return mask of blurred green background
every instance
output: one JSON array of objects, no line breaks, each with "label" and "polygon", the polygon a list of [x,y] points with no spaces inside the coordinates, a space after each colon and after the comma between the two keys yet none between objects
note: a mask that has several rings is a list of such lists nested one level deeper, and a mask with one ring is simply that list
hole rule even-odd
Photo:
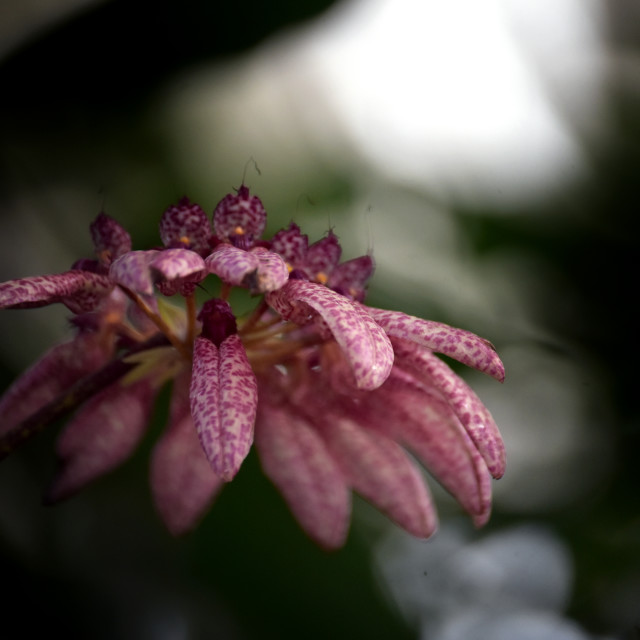
[{"label": "blurred green background", "polygon": [[[640,201],[640,13],[633,2],[452,2],[446,10],[434,2],[363,0],[356,2],[158,2],[33,0],[2,3],[0,35],[0,280],[64,270],[91,251],[87,225],[102,208],[130,229],[136,249],[157,244],[157,221],[166,207],[186,194],[210,213],[219,199],[245,179],[267,208],[271,233],[295,219],[314,240],[333,227],[348,259],[372,250],[378,264],[368,303],[462,326],[492,340],[505,361],[508,379],[503,387],[478,375],[463,373],[492,411],[507,440],[508,471],[495,486],[495,512],[486,530],[472,532],[451,500],[436,490],[445,538],[450,524],[476,543],[517,524],[536,523],[563,545],[569,559],[566,602],[554,614],[575,624],[575,637],[640,638],[640,483],[636,464],[640,441],[636,388],[637,217]],[[2,638],[25,637],[53,629],[71,638],[457,638],[448,626],[437,627],[407,611],[385,569],[385,545],[391,534],[386,520],[358,499],[347,547],[328,555],[306,539],[251,454],[237,479],[226,488],[199,528],[185,539],[171,540],[152,510],[147,483],[147,455],[163,424],[167,397],[163,397],[144,447],[122,468],[56,509],[40,506],[41,491],[53,474],[56,426],[0,465],[0,565],[4,582]],[[16,375],[67,331],[64,308],[0,313],[0,387],[5,389]],[[407,563],[419,585],[428,583],[430,568],[417,559]]]}]

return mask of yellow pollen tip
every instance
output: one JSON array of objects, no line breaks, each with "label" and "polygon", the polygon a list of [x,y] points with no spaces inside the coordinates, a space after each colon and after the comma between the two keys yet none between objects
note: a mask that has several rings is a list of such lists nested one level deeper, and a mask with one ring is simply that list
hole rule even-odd
[{"label": "yellow pollen tip", "polygon": [[316,275],[316,280],[321,284],[326,284],[328,280],[329,279],[327,274],[323,272],[318,272]]},{"label": "yellow pollen tip", "polygon": [[236,226],[234,230],[234,234],[239,235],[244,235],[245,233],[245,232],[242,226],[238,225],[239,226]]},{"label": "yellow pollen tip", "polygon": [[286,266],[289,273],[291,273],[293,271],[293,267],[288,263],[286,263]]},{"label": "yellow pollen tip", "polygon": [[186,245],[190,244],[190,240],[188,236],[181,236],[179,240],[182,244]]}]

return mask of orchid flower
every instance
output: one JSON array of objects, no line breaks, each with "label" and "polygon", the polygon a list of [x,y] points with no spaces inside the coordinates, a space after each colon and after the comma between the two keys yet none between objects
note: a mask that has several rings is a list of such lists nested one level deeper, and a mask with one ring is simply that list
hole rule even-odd
[{"label": "orchid flower", "polygon": [[[416,536],[427,538],[437,529],[437,514],[419,462],[451,493],[479,527],[488,521],[491,507],[491,478],[500,478],[505,470],[505,448],[492,416],[468,385],[437,354],[442,354],[503,381],[504,367],[491,343],[467,331],[393,311],[365,306],[366,285],[375,267],[370,255],[341,262],[341,246],[333,231],[312,245],[295,223],[263,240],[267,216],[262,202],[243,185],[216,205],[212,225],[203,210],[186,198],[166,210],[160,221],[161,247],[133,251],[128,233],[114,220],[102,213],[90,227],[96,258],[79,260],[69,272],[0,283],[0,309],[63,303],[72,311],[73,339],[50,350],[0,397],[0,455],[4,456],[66,412],[75,411],[56,443],[60,467],[45,496],[52,503],[71,495],[128,458],[145,435],[158,390],[171,380],[173,385],[166,429],[151,453],[150,476],[154,504],[169,530],[176,535],[193,529],[224,485],[235,477],[254,442],[265,473],[277,487],[304,531],[323,548],[338,548],[345,542],[349,527],[352,490],[360,494],[401,527]],[[244,288],[257,301],[253,311],[237,318],[229,302],[232,288]],[[220,279],[220,294],[198,305],[196,290],[207,277]]]}]

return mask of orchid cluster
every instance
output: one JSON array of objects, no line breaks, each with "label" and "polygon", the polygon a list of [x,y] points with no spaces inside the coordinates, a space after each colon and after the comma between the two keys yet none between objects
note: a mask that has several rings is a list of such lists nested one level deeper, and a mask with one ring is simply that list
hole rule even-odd
[{"label": "orchid cluster", "polygon": [[[78,260],[68,272],[0,283],[0,308],[27,308],[62,303],[72,312],[73,338],[52,348],[8,389],[0,401],[0,457],[7,454],[54,420],[75,411],[56,442],[60,466],[45,496],[48,503],[64,499],[126,460],[143,438],[159,389],[172,380],[170,407],[166,429],[152,451],[149,480],[157,512],[173,535],[192,530],[226,482],[233,480],[254,442],[263,468],[308,536],[327,549],[343,545],[349,526],[352,489],[413,535],[428,538],[438,526],[434,505],[422,473],[409,452],[456,498],[478,527],[488,520],[491,504],[491,477],[500,478],[505,468],[504,445],[492,417],[473,391],[435,353],[443,354],[503,381],[504,369],[491,343],[471,333],[436,322],[364,305],[365,288],[375,266],[369,255],[341,262],[341,246],[332,231],[312,245],[294,222],[265,241],[266,212],[261,201],[244,185],[216,205],[212,225],[202,208],[185,198],[165,211],[159,224],[162,245],[150,250],[133,250],[129,234],[118,222],[101,212],[90,227],[96,258]],[[229,302],[233,288],[247,289],[256,307],[237,318]],[[212,286],[202,281],[216,275],[218,296],[197,304]]]}]

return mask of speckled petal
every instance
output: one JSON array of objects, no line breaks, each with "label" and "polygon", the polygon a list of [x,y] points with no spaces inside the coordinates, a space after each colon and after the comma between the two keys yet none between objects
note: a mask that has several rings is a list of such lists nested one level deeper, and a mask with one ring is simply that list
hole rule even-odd
[{"label": "speckled petal", "polygon": [[380,386],[388,377],[393,361],[393,350],[390,342],[385,334],[366,312],[347,298],[334,292],[323,285],[299,280],[289,280],[281,289],[267,296],[268,303],[285,318],[298,323],[301,319],[299,302],[307,305],[319,314],[328,327],[350,363],[359,389],[371,390]]},{"label": "speckled petal", "polygon": [[340,258],[342,249],[338,241],[338,237],[330,230],[327,236],[309,246],[304,261],[304,269],[310,278],[314,279],[320,274],[328,276],[338,263]]},{"label": "speckled petal", "polygon": [[307,235],[301,233],[299,226],[292,222],[287,229],[282,229],[274,235],[271,241],[271,250],[279,254],[292,268],[302,264],[308,248],[308,239]]},{"label": "speckled petal", "polygon": [[198,439],[196,429],[190,414],[189,391],[191,372],[187,371],[179,376],[174,382],[168,427],[155,446],[151,455],[150,474],[150,482],[155,506],[167,528],[174,535],[181,535],[192,529],[207,510],[224,484],[223,480],[214,473]]},{"label": "speckled petal", "polygon": [[222,280],[230,285],[248,287],[248,282],[257,280],[257,272],[261,262],[255,254],[225,243],[218,245],[210,255],[205,260],[206,267],[209,272],[219,276]]},{"label": "speckled petal", "polygon": [[471,516],[477,526],[482,526],[489,518],[491,503],[491,479],[485,463],[468,434],[449,405],[439,395],[426,393],[417,386],[412,388],[411,380],[401,374],[395,369],[385,385],[367,399],[366,416],[371,428],[376,428],[412,451],[432,474],[458,501]]},{"label": "speckled petal", "polygon": [[261,247],[256,247],[250,251],[258,258],[259,264],[257,275],[257,281],[254,287],[249,288],[255,293],[264,293],[276,290],[283,286],[289,280],[289,272],[287,266],[282,257],[275,253],[267,250]]},{"label": "speckled petal", "polygon": [[443,396],[450,404],[484,459],[493,478],[500,478],[504,474],[506,461],[504,444],[498,428],[489,412],[471,388],[445,363],[430,351],[412,342],[394,338],[392,342],[396,357],[396,366],[409,371],[417,380],[440,391]]},{"label": "speckled petal", "polygon": [[373,434],[365,425],[361,426],[343,416],[325,412],[325,417],[318,429],[328,446],[333,458],[337,461],[348,483],[359,493],[403,528],[413,535],[426,538],[433,534],[437,527],[437,517],[433,503],[422,476],[401,448],[393,441],[379,434]]},{"label": "speckled petal", "polygon": [[232,239],[237,236],[243,236],[247,248],[253,245],[254,241],[261,237],[266,225],[266,212],[260,199],[256,196],[250,196],[248,187],[242,185],[236,194],[229,194],[218,203],[214,212],[213,220],[215,233],[220,239]]},{"label": "speckled petal", "polygon": [[356,300],[361,301],[364,299],[366,285],[373,273],[374,269],[374,263],[371,256],[365,255],[342,263],[335,267],[332,272],[327,283],[328,287],[344,295],[347,295]]},{"label": "speckled petal", "polygon": [[283,495],[293,514],[307,534],[324,548],[333,549],[343,545],[347,535],[350,515],[350,496],[343,474],[319,435],[307,422],[284,407],[261,402],[256,431],[256,444],[264,471]]},{"label": "speckled petal", "polygon": [[5,434],[53,400],[83,377],[99,369],[111,356],[111,346],[97,339],[96,334],[90,333],[80,335],[72,340],[52,348],[16,380],[0,399],[0,435]]},{"label": "speckled petal", "polygon": [[149,268],[161,278],[171,281],[180,278],[186,278],[196,273],[205,271],[205,263],[201,256],[197,253],[188,249],[174,248],[161,251],[149,264]]},{"label": "speckled petal", "polygon": [[109,216],[104,213],[100,213],[90,226],[90,231],[96,253],[100,262],[105,265],[109,265],[113,261],[122,255],[130,251],[132,247],[131,238],[129,234],[119,223]]},{"label": "speckled petal", "polygon": [[422,319],[399,312],[372,308],[363,306],[388,335],[412,341],[424,346],[436,352],[442,353],[455,359],[466,365],[477,369],[495,378],[500,382],[504,381],[504,367],[492,344],[488,341],[470,332],[441,323]]},{"label": "speckled petal", "polygon": [[127,253],[120,257],[112,263],[109,272],[110,277],[117,283],[134,292],[147,295],[153,295],[153,282],[149,268],[149,264],[158,257],[159,251],[155,250],[148,250],[146,251],[132,251]]},{"label": "speckled petal", "polygon": [[223,340],[218,349],[208,338],[198,337],[194,344],[193,368],[190,394],[191,410],[201,444],[214,471],[226,481],[230,481],[238,471],[252,444],[257,404],[257,382],[238,334],[232,334]]},{"label": "speckled petal", "polygon": [[209,241],[212,235],[211,225],[206,214],[200,206],[185,197],[176,205],[172,205],[164,212],[159,225],[160,236],[164,245],[168,247],[184,246],[202,255],[207,253],[209,248]]},{"label": "speckled petal", "polygon": [[0,283],[0,309],[21,308],[33,308],[60,302],[64,304],[75,313],[91,312],[113,288],[113,282],[106,276],[82,270],[71,270],[64,273],[31,277]]},{"label": "speckled petal", "polygon": [[153,405],[154,393],[150,384],[144,380],[128,386],[115,383],[88,401],[62,433],[57,443],[56,450],[61,462],[61,467],[48,491],[47,502],[55,502],[61,500],[77,492],[93,480],[113,469],[126,460],[133,452],[145,433]]}]

